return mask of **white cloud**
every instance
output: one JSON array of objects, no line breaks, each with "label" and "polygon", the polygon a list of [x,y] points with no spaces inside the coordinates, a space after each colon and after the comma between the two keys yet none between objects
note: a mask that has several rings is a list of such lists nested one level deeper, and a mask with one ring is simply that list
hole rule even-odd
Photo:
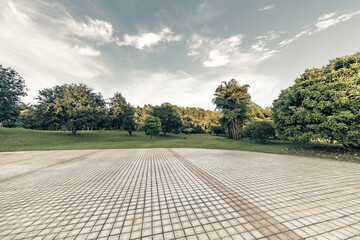
[{"label": "white cloud", "polygon": [[238,51],[242,41],[242,34],[235,35],[225,39],[218,38],[216,39],[212,39],[206,38],[196,34],[194,34],[188,39],[187,44],[189,50],[188,55],[193,57],[196,59],[202,56],[202,63],[204,67],[218,67],[223,66],[229,63],[231,56]]},{"label": "white cloud", "polygon": [[260,62],[275,55],[278,51],[266,48],[267,39],[276,39],[279,33],[271,32],[265,36],[260,36],[256,44],[254,44],[249,50],[243,50],[240,48],[243,36],[241,34],[235,35],[225,39],[221,38],[211,39],[195,34],[190,37],[187,42],[188,50],[188,56],[191,56],[195,60],[200,60],[203,66],[212,68],[230,65],[239,68],[255,67]]},{"label": "white cloud", "polygon": [[280,35],[284,33],[285,32],[281,32],[269,31],[267,34],[256,37],[257,42],[251,46],[251,50],[257,52],[264,52],[271,51],[267,46],[268,42],[269,42],[276,39],[280,37]]},{"label": "white cloud", "polygon": [[224,53],[220,53],[219,50],[212,50],[211,52],[210,50],[207,60],[203,62],[203,66],[206,67],[218,67],[226,65],[229,61],[229,56]]},{"label": "white cloud", "polygon": [[293,37],[289,39],[286,39],[280,42],[279,45],[281,47],[288,45],[290,43],[295,41],[301,37],[304,36],[308,35],[309,36],[315,33],[323,31],[339,23],[347,21],[359,15],[360,15],[360,10],[351,13],[343,14],[339,16],[335,16],[339,14],[336,12],[329,13],[325,13],[320,16],[315,23],[308,27],[307,27]]},{"label": "white cloud", "polygon": [[333,12],[331,13],[325,13],[321,15],[318,19],[318,21],[321,21],[326,20],[334,16],[337,12]]},{"label": "white cloud", "polygon": [[271,10],[276,6],[274,5],[268,5],[262,8],[258,9],[258,11],[266,11]]},{"label": "white cloud", "polygon": [[122,41],[118,40],[116,42],[118,46],[131,46],[136,48],[140,50],[151,47],[161,42],[166,42],[179,41],[183,38],[179,35],[174,35],[172,31],[169,28],[165,27],[158,33],[148,32],[144,32],[137,35],[131,35],[125,34]]},{"label": "white cloud", "polygon": [[[80,35],[86,37],[85,39],[79,38],[80,34],[73,34],[69,29],[67,19],[61,6],[48,4],[46,2],[34,1],[30,2],[0,1],[0,37],[1,41],[0,48],[0,62],[6,67],[11,67],[18,71],[25,80],[30,90],[29,95],[26,99],[31,101],[36,94],[37,90],[70,81],[77,82],[94,78],[109,71],[101,62],[99,58],[93,58],[101,55],[100,51],[91,46],[92,42],[87,38],[89,37],[93,40],[98,38],[95,29],[87,35],[84,32]],[[97,21],[91,22],[89,19],[89,24],[95,24]]]},{"label": "white cloud", "polygon": [[69,16],[66,20],[66,24],[65,28],[72,34],[90,39],[102,44],[114,41],[113,34],[113,28],[112,24],[106,21],[97,19],[93,19],[89,17],[86,17],[87,21],[86,22],[82,21],[78,21],[73,18],[74,17]]},{"label": "white cloud", "polygon": [[76,46],[75,49],[77,50],[80,55],[91,56],[99,56],[101,55],[100,51],[97,50],[89,46],[81,47]]},{"label": "white cloud", "polygon": [[294,38],[286,39],[284,40],[279,43],[279,46],[282,47],[286,45],[290,44],[290,43],[295,41],[301,37],[312,33],[311,29],[307,28],[309,29],[306,29],[302,31],[293,37]]}]

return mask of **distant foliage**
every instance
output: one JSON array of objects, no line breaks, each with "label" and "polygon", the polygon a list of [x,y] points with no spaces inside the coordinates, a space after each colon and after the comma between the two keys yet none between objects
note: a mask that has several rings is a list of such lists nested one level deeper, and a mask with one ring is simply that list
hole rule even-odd
[{"label": "distant foliage", "polygon": [[[181,107],[168,103],[164,103],[161,105],[166,105],[170,106],[175,110],[177,115],[180,119],[182,124],[181,131],[184,133],[211,133],[212,127],[216,126],[220,126],[219,120],[223,115],[219,112],[193,107]],[[138,125],[142,125],[146,117],[154,114],[154,109],[160,106],[154,106],[147,104],[142,107],[136,107],[134,117],[135,121]]]},{"label": "distant foliage", "polygon": [[267,143],[265,142],[270,139],[275,137],[275,129],[272,123],[267,121],[255,121],[257,122],[252,122],[250,125],[245,128],[244,132],[245,136],[249,137],[253,139],[259,140],[263,143]]},{"label": "distant foliage", "polygon": [[143,126],[142,125],[142,130],[144,131],[146,135],[150,135],[151,140],[152,138],[152,136],[156,136],[159,135],[162,130],[161,127],[161,122],[159,118],[152,116],[148,116],[145,120]]},{"label": "distant foliage", "polygon": [[166,135],[166,133],[171,133],[171,132],[175,133],[179,133],[182,126],[182,123],[180,118],[176,110],[172,105],[167,103],[164,103],[160,106],[155,106],[153,109],[153,114],[151,114],[155,117],[157,117],[160,119],[161,123],[162,132]]},{"label": "distant foliage", "polygon": [[20,110],[18,104],[20,104],[20,96],[26,96],[26,88],[24,79],[14,70],[10,68],[3,68],[0,63],[0,123],[5,125],[10,124],[15,121],[19,114]]},{"label": "distant foliage", "polygon": [[[263,108],[260,106],[252,102],[249,106],[250,110],[250,114],[249,121],[247,122],[262,121],[272,121],[272,111],[270,107]],[[245,125],[248,125],[248,123],[245,123]]]},{"label": "distant foliage", "polygon": [[274,101],[273,108],[273,117],[277,131],[281,137],[297,142],[307,142],[317,140],[335,141],[349,147],[360,147],[360,52],[356,54],[332,60],[328,65],[320,69],[307,69],[304,74],[297,78],[294,85],[287,89],[283,90],[279,97]]}]

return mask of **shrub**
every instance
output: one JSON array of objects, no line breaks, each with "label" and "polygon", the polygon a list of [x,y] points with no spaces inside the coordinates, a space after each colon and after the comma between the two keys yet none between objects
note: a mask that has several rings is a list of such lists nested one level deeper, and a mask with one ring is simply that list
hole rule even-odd
[{"label": "shrub", "polygon": [[353,55],[333,60],[325,67],[318,69],[309,69],[296,80],[294,85],[287,89],[283,90],[279,97],[273,102],[273,117],[277,132],[282,138],[297,142],[306,143],[306,142],[322,140],[323,141],[338,142],[348,147],[355,147],[360,148],[360,52]]},{"label": "shrub", "polygon": [[263,143],[266,143],[267,140],[271,138],[275,137],[275,129],[272,124],[272,123],[265,121],[259,121],[251,123],[249,126],[246,127],[244,131],[244,135],[253,139],[259,140]]},{"label": "shrub", "polygon": [[152,136],[158,136],[161,130],[161,122],[159,118],[151,116],[148,116],[145,120],[144,124],[142,127],[146,135],[150,135],[150,139],[152,139]]}]

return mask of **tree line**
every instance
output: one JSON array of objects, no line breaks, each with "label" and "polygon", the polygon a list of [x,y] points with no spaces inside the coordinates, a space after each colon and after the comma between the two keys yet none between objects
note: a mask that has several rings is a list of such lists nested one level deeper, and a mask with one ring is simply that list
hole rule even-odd
[{"label": "tree line", "polygon": [[65,84],[41,90],[36,98],[37,103],[33,105],[25,105],[20,103],[20,97],[26,95],[26,86],[23,78],[13,69],[0,67],[0,122],[4,126],[15,126],[33,129],[61,130],[70,130],[73,134],[78,130],[95,130],[100,129],[125,130],[131,135],[133,131],[143,130],[150,135],[173,133],[209,133],[224,134],[227,138],[239,140],[246,136],[266,142],[267,139],[275,137],[300,143],[306,143],[316,141],[324,141],[334,143],[340,143],[347,147],[360,148],[360,52],[353,55],[331,60],[329,64],[321,68],[308,69],[296,80],[294,85],[282,91],[278,98],[274,100],[272,108],[263,108],[252,102],[248,90],[250,86],[246,84],[241,85],[235,79],[223,82],[216,88],[212,102],[216,105],[216,112],[193,107],[181,107],[168,103],[164,103],[158,106],[148,105],[133,107],[120,93],[116,93],[109,100],[105,100],[100,93],[94,93],[92,89],[83,84]]}]

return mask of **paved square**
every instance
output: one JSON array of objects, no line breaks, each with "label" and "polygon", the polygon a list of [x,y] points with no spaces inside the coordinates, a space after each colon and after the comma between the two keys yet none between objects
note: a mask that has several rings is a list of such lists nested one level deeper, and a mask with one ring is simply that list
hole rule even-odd
[{"label": "paved square", "polygon": [[360,164],[302,157],[236,151],[193,149],[139,149],[125,150],[110,150],[56,151],[0,153],[0,239],[200,239],[360,239]]}]

